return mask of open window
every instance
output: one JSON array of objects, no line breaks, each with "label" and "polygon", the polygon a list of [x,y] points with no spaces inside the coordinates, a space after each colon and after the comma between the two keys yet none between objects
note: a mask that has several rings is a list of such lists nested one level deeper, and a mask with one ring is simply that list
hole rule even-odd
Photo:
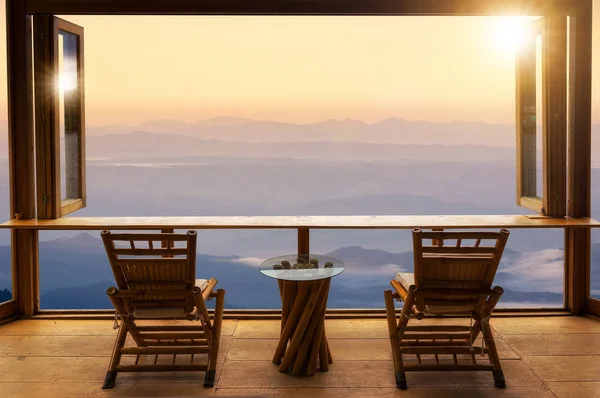
[{"label": "open window", "polygon": [[38,219],[59,218],[84,207],[86,203],[85,165],[84,80],[83,44],[83,28],[51,15],[34,15],[34,73],[35,95],[36,169]]},{"label": "open window", "polygon": [[[566,172],[567,148],[566,144],[567,122],[566,118],[567,94],[567,18],[562,16],[550,18],[544,17],[532,21],[528,30],[528,38],[516,56],[516,83],[517,189],[517,204],[545,216],[561,217],[566,215]],[[538,179],[538,168],[541,164],[542,176]],[[541,140],[537,135],[541,120]],[[537,158],[541,153],[540,163]],[[537,149],[541,143],[541,150]]]}]

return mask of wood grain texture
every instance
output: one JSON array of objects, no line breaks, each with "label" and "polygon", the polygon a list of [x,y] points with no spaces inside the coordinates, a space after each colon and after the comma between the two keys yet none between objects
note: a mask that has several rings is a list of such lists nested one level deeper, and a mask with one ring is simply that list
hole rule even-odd
[{"label": "wood grain texture", "polygon": [[[330,282],[330,278],[325,280],[311,281],[283,281],[282,308],[291,308],[288,316],[282,319],[280,337],[277,347],[273,356],[272,362],[279,365],[279,371],[285,373],[289,371],[293,376],[313,376],[316,372],[318,363],[320,372],[328,372],[328,366],[332,361],[328,349],[328,345],[325,334],[324,323]],[[291,291],[299,291],[303,294],[290,295],[285,293]]]},{"label": "wood grain texture", "polygon": [[[539,337],[551,342],[554,333],[565,333],[558,340],[567,342],[573,350],[579,350],[578,356],[555,356],[546,352],[543,344],[528,345],[528,355],[519,360],[503,360],[517,358],[513,352],[499,353],[510,387],[504,391],[494,389],[488,374],[449,373],[425,374],[413,373],[406,375],[410,384],[419,387],[399,394],[394,387],[393,366],[387,328],[384,320],[343,320],[327,321],[328,337],[337,360],[328,373],[322,373],[310,378],[298,378],[279,373],[271,362],[273,343],[277,341],[280,324],[275,321],[239,321],[238,327],[246,331],[255,330],[274,337],[268,340],[255,338],[254,333],[241,333],[227,346],[227,338],[222,339],[218,377],[217,389],[204,389],[197,373],[123,374],[114,393],[99,390],[110,353],[110,343],[117,333],[112,328],[112,321],[65,321],[21,320],[0,327],[4,352],[0,361],[4,377],[0,384],[1,397],[95,397],[106,396],[133,397],[148,396],[159,397],[216,395],[221,396],[326,397],[397,397],[401,396],[432,397],[552,397],[538,376],[543,376],[550,380],[576,380],[568,384],[573,388],[584,384],[575,372],[583,370],[587,379],[597,379],[597,361],[592,354],[585,354],[586,345],[600,329],[600,322],[586,317],[567,316],[541,318],[531,316],[527,318],[493,318],[492,323],[494,329],[509,331],[516,335],[505,341],[495,336],[495,342],[505,344],[506,350],[516,349]],[[590,389],[565,393],[559,397],[591,397],[598,388],[597,382]],[[447,325],[450,319],[425,319],[419,323],[435,326]],[[553,389],[562,382],[547,383]],[[469,319],[463,319],[464,325],[469,326]],[[535,374],[528,366],[535,366]],[[99,330],[104,335],[97,338]]]},{"label": "wood grain texture", "polygon": [[[574,217],[586,217],[591,215],[591,90],[592,68],[592,0],[581,0],[574,18],[570,18],[570,57],[569,90],[568,161],[568,198],[567,215]],[[565,230],[565,289],[566,305],[572,312],[580,314],[586,311],[586,303],[589,296],[590,282],[590,268],[591,236],[590,231],[569,230]]]},{"label": "wood grain texture", "polygon": [[16,301],[14,299],[3,303],[0,303],[0,325],[2,321],[3,320],[14,317],[16,315],[18,310]]},{"label": "wood grain texture", "polygon": [[34,65],[35,87],[35,127],[36,149],[37,217],[41,219],[57,218],[59,216],[60,188],[59,184],[60,162],[60,138],[54,131],[58,116],[54,101],[56,65],[54,52],[56,48],[53,44],[53,20],[51,15],[35,15],[34,20]]},{"label": "wood grain texture", "polygon": [[543,206],[542,213],[548,216],[561,217],[566,215],[567,177],[567,58],[567,17],[563,15],[544,18],[544,33],[542,37],[542,134],[543,192],[542,196]]},{"label": "wood grain texture", "polygon": [[162,217],[70,217],[53,220],[11,220],[0,224],[0,228],[46,230],[101,230],[105,229],[124,230],[141,230],[170,228],[179,229],[277,229],[284,228],[295,229],[299,228],[322,229],[367,229],[460,228],[599,228],[600,222],[588,217],[576,218],[557,218],[516,215],[474,215],[408,216],[356,216],[238,216]]},{"label": "wood grain texture", "polygon": [[[24,1],[7,0],[7,28],[8,122],[10,202],[10,218],[30,219],[36,217],[34,135],[32,56],[32,36],[31,17],[26,15]],[[13,284],[14,289],[13,293],[21,315],[30,316],[38,309],[38,231],[13,231],[11,237]]]},{"label": "wood grain texture", "polygon": [[310,230],[307,228],[298,228],[298,254],[310,254]]}]

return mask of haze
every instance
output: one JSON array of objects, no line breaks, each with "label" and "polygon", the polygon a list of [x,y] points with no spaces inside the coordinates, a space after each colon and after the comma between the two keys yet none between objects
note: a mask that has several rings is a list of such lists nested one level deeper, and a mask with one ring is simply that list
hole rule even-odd
[{"label": "haze", "polygon": [[[66,16],[63,18],[85,27],[86,117],[88,125],[135,124],[152,119],[173,119],[188,121],[224,116],[306,123],[332,119],[356,119],[372,122],[395,116],[406,119],[435,121],[474,120],[495,123],[514,123],[514,54],[503,43],[503,36],[510,36],[515,21],[488,17],[198,17],[130,17]],[[6,115],[5,29],[0,29],[0,113]],[[594,102],[594,122],[600,121],[600,84],[597,78],[593,82]],[[594,29],[594,64],[600,66],[600,29]],[[596,1],[594,16],[596,27],[600,22],[600,1]],[[4,6],[1,17],[4,22]]]}]

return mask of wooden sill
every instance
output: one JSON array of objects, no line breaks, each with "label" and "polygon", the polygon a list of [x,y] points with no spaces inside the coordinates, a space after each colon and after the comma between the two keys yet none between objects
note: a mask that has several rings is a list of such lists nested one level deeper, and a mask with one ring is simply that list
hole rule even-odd
[{"label": "wooden sill", "polygon": [[[114,310],[41,310],[33,316],[33,319],[56,320],[110,320],[114,319]],[[505,309],[495,309],[493,317],[499,317],[568,316],[574,315],[563,308],[526,308],[520,309],[507,308]],[[328,309],[326,315],[326,319],[384,319],[386,316],[385,309],[364,309],[357,308],[353,309]],[[242,310],[226,309],[224,312],[224,319],[247,320],[279,320],[281,316],[281,310],[258,310],[246,309]],[[212,309],[208,311],[212,314]]]},{"label": "wooden sill", "polygon": [[354,215],[352,216],[226,216],[150,217],[67,217],[49,220],[30,219],[26,220],[13,220],[0,224],[0,228],[9,229],[54,230],[98,230],[109,229],[132,230],[172,228],[179,229],[293,229],[299,228],[318,229],[404,229],[421,228],[425,229],[438,228],[590,228],[600,227],[600,222],[590,218],[578,218],[562,217],[558,218],[520,215],[451,215],[429,216],[408,216],[388,215],[366,216]]}]

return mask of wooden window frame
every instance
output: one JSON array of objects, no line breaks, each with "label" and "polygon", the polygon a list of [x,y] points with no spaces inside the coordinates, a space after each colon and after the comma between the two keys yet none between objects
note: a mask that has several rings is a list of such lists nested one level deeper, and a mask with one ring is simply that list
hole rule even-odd
[{"label": "wooden window frame", "polygon": [[[536,74],[537,70],[536,65],[537,57],[535,40],[531,40],[516,58],[516,114],[517,182],[516,193],[517,205],[539,213],[544,216],[563,217],[567,214],[567,51],[567,16],[563,15],[539,18],[531,23],[532,36],[542,37],[542,104],[536,104],[537,89]],[[536,132],[537,128],[536,107],[542,105],[542,164],[543,182],[542,197],[537,196],[537,151]]]},{"label": "wooden window frame", "polygon": [[[35,109],[36,154],[37,216],[41,219],[54,219],[62,217],[86,206],[85,140],[84,61],[84,35],[83,28],[64,20],[51,15],[34,15],[34,43]],[[58,49],[59,35],[62,31],[77,37],[77,89],[72,91],[71,116],[69,120],[78,132],[77,161],[76,176],[77,182],[74,194],[65,199],[61,198],[61,172],[60,157],[61,153],[60,130],[60,95],[56,89],[59,59]],[[70,129],[65,118],[65,130]]]},{"label": "wooden window frame", "polygon": [[[591,75],[592,0],[574,0],[556,1],[534,0],[329,0],[272,2],[265,0],[253,2],[207,0],[158,0],[150,2],[135,0],[7,0],[7,63],[8,123],[10,179],[10,217],[14,220],[35,220],[36,214],[34,139],[33,85],[32,78],[32,39],[31,24],[32,16],[42,14],[83,15],[336,15],[505,15],[514,14],[536,16],[564,15],[575,16],[577,23],[571,26],[571,34],[576,30],[577,46],[573,46],[573,34],[570,39],[569,129],[568,216],[578,218],[590,216]],[[19,315],[30,316],[39,310],[38,267],[38,229],[12,229],[13,272],[14,296]],[[597,301],[589,298],[589,277],[590,229],[565,227],[566,280],[568,309],[574,313],[581,313],[587,309],[600,314],[600,307],[591,307]],[[11,303],[4,308],[12,312]],[[583,288],[587,282],[588,292]]]}]

